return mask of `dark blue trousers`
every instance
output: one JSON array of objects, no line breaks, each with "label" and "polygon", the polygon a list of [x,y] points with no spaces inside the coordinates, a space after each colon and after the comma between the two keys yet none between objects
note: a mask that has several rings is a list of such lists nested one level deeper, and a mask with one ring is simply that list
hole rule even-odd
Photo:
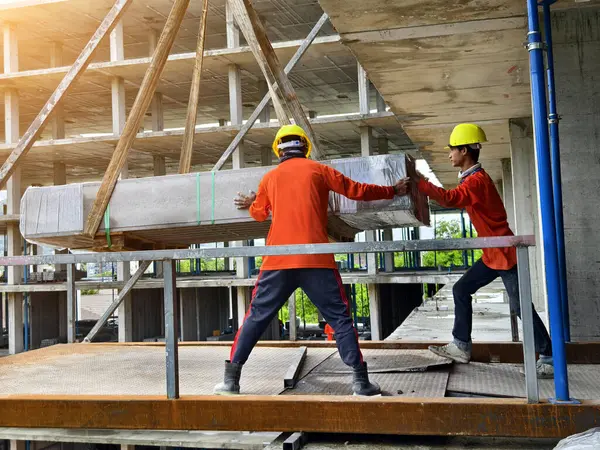
[{"label": "dark blue trousers", "polygon": [[[472,295],[481,288],[489,284],[497,278],[501,277],[509,298],[509,306],[520,318],[521,314],[517,266],[509,270],[496,270],[488,267],[479,259],[453,286],[453,292],[455,307],[455,319],[453,331],[454,338],[466,344],[471,343],[472,319]],[[552,356],[551,341],[545,326],[532,304],[535,350],[539,353],[546,356]]]},{"label": "dark blue trousers", "polygon": [[[254,347],[269,324],[294,291],[299,287],[303,290],[318,309],[327,322],[334,330],[339,353],[344,363],[352,367],[361,365],[363,360],[358,341],[358,336],[351,317],[349,303],[344,290],[341,278],[338,271],[334,269],[286,269],[288,270],[261,271],[252,295],[252,300],[243,324],[237,333],[231,350],[230,359],[233,363],[245,363]],[[291,317],[290,321],[296,319]]]}]

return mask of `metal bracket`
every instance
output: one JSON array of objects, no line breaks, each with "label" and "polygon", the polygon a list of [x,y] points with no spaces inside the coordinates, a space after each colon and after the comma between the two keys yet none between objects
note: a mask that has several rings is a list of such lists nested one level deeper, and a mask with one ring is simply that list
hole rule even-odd
[{"label": "metal bracket", "polygon": [[559,123],[562,117],[556,114],[549,114],[548,119],[548,123],[551,124]]},{"label": "metal bracket", "polygon": [[544,44],[541,42],[528,42],[524,44],[525,48],[529,51],[538,50],[544,50]]},{"label": "metal bracket", "polygon": [[307,435],[303,432],[298,432],[293,434],[283,442],[283,450],[299,450],[304,447],[308,440]]},{"label": "metal bracket", "polygon": [[577,405],[581,404],[581,401],[572,398],[566,401],[557,400],[556,398],[549,398],[548,400],[551,404],[562,405]]}]

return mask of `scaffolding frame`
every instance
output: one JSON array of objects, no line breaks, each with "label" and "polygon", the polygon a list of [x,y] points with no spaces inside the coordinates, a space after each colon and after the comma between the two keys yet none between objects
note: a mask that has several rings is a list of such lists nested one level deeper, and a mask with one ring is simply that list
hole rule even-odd
[{"label": "scaffolding frame", "polygon": [[[30,256],[17,256],[0,258],[0,265],[12,266],[40,264],[67,264],[67,281],[68,337],[69,342],[75,342],[75,316],[76,306],[75,263],[95,263],[141,261],[140,267],[102,317],[105,322],[133,287],[135,283],[149,266],[151,261],[162,261],[164,277],[164,303],[166,358],[166,393],[168,399],[179,399],[179,373],[178,340],[179,319],[176,282],[176,260],[215,257],[248,257],[282,255],[307,255],[349,253],[390,253],[402,251],[451,250],[466,250],[486,248],[504,248],[517,247],[519,287],[523,328],[523,345],[527,399],[529,403],[539,403],[539,392],[536,374],[531,290],[528,247],[535,246],[535,236],[506,236],[464,239],[404,241],[380,241],[345,243],[311,244],[257,247],[242,247],[172,250],[150,250],[146,251],[70,254]],[[100,320],[84,341],[90,342],[103,324]]]}]

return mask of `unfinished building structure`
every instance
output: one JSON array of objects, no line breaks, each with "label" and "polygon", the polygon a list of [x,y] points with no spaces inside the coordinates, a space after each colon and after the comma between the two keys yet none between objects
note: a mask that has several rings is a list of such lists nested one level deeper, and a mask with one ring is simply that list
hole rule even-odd
[{"label": "unfinished building structure", "polygon": [[[59,104],[30,152],[23,159],[8,186],[7,230],[10,254],[37,252],[36,244],[24,245],[17,226],[21,195],[27,187],[99,180],[103,177],[150,64],[172,2],[130,2],[125,3],[111,34],[99,44],[91,62]],[[280,61],[288,61],[289,76],[319,140],[320,159],[330,159],[403,152],[419,156],[417,149],[404,132],[398,116],[391,112],[316,2],[279,5],[270,1],[255,4]],[[270,144],[278,125],[266,96],[269,89],[259,66],[224,1],[209,2],[206,20],[203,65],[190,170],[196,172],[222,167],[227,170],[272,165]],[[5,71],[0,82],[5,93],[5,135],[2,150],[7,157],[78,57],[85,44],[111,7],[111,2],[66,1],[35,4],[9,5],[3,9]],[[193,1],[186,11],[169,56],[120,178],[148,177],[177,173],[185,127],[203,5]],[[9,334],[10,353],[40,346],[44,339],[66,340],[66,283],[37,283],[34,274],[9,275],[9,283],[1,287],[7,296],[3,310],[7,325],[24,322],[19,305],[27,292],[26,323],[24,334],[16,324]],[[183,302],[193,309],[181,314],[192,322],[182,332],[183,339],[204,339],[215,330],[228,328],[228,296],[239,299],[235,306],[241,320],[248,300],[248,287],[253,285],[247,259],[236,262],[237,276],[198,276],[179,281],[186,289]],[[135,286],[151,289],[133,293],[132,305],[127,301],[119,310],[120,340],[141,340],[162,335],[160,297],[150,279]],[[393,321],[381,332],[378,282],[399,283],[446,282],[454,276],[446,274],[379,274],[374,259],[367,274],[349,274],[346,283],[369,282],[374,339],[393,331]],[[112,235],[112,248],[159,248],[153,240],[135,240]],[[196,316],[203,316],[203,302],[221,304],[225,309],[201,329]],[[122,287],[130,272],[123,266],[117,283],[77,282],[78,289]],[[230,159],[221,158],[240,129],[248,128],[259,118],[236,147]],[[107,248],[106,239],[85,246],[89,248]],[[392,260],[386,260],[387,272],[393,272]],[[57,18],[48,28],[44,17]],[[265,226],[257,230],[266,235]]]}]

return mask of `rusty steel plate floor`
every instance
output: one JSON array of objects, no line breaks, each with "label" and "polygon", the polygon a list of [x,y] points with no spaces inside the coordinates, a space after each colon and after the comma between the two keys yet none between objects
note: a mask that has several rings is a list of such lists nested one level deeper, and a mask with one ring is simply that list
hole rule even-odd
[{"label": "rusty steel plate floor", "polygon": [[[522,366],[514,364],[493,364],[471,363],[469,364],[456,364],[451,371],[448,386],[448,391],[460,393],[473,394],[494,397],[503,397],[512,398],[516,397],[525,398],[525,378],[521,372]],[[571,397],[581,400],[589,400],[600,399],[600,365],[569,365],[568,369],[569,381],[569,388]],[[549,398],[555,396],[553,379],[539,380],[539,390],[541,398]]]},{"label": "rusty steel plate floor", "polygon": [[[83,344],[59,345],[0,359],[0,394],[42,394],[105,395],[165,395],[166,388],[165,349],[161,346],[130,346]],[[196,395],[211,394],[215,384],[222,380],[224,360],[229,356],[229,347],[179,346],[180,377],[180,391],[182,395]],[[265,395],[277,395],[284,390],[284,377],[297,352],[297,348],[273,348],[257,347],[244,367],[241,383],[242,392],[246,394]],[[310,348],[304,369],[308,371],[332,354],[334,349],[322,349]]]},{"label": "rusty steel plate floor", "polygon": [[[0,395],[23,394],[44,395],[61,394],[84,395],[166,395],[165,352],[164,346],[103,344],[72,344],[54,346],[17,355],[0,358]],[[385,395],[412,397],[445,397],[448,392],[496,397],[525,397],[524,378],[520,373],[520,366],[512,364],[486,364],[476,363],[448,366],[446,361],[424,350],[393,350],[367,349],[362,352],[372,371],[371,379],[380,384]],[[296,389],[284,391],[283,380],[298,351],[297,347],[257,347],[244,367],[241,382],[242,394],[267,395],[289,394],[294,395],[320,394],[351,395],[351,375],[333,348],[308,348],[305,362]],[[214,385],[222,379],[224,360],[228,358],[229,346],[207,346],[183,345],[179,347],[180,367],[180,391],[182,395],[211,395]],[[580,399],[600,399],[600,365],[573,365],[569,367],[571,396]],[[540,380],[540,394],[542,398],[553,397],[553,380]]]}]

